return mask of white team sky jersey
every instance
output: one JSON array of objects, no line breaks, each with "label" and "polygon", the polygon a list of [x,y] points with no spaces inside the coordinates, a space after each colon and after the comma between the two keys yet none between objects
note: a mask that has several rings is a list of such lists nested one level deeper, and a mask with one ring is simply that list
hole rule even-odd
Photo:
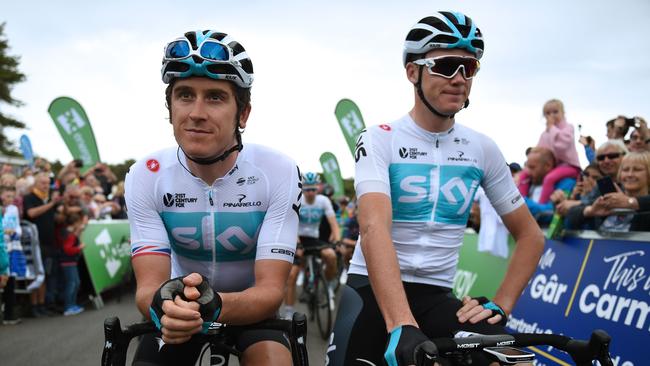
[{"label": "white team sky jersey", "polygon": [[[499,215],[505,215],[525,203],[515,185],[506,162],[496,144],[486,136],[456,123],[450,130],[442,133],[432,133],[418,127],[408,114],[391,124],[370,127],[359,136],[356,151],[355,188],[358,197],[371,192],[380,192],[390,197],[392,205],[392,238],[399,262],[402,281],[452,287],[462,241],[474,195],[479,185],[483,187],[489,199]],[[359,244],[351,262],[349,273],[367,274],[366,264]],[[371,251],[372,243],[368,243],[368,247]]]},{"label": "white team sky jersey", "polygon": [[329,198],[323,195],[316,195],[314,202],[312,204],[308,204],[305,199],[304,194],[301,199],[301,205],[299,217],[299,224],[298,235],[314,238],[319,238],[319,228],[322,217],[336,216]]},{"label": "white team sky jersey", "polygon": [[297,235],[300,188],[299,171],[294,161],[277,151],[258,145],[246,144],[238,156],[235,166],[223,177],[216,180],[212,187],[191,174],[180,163],[187,167],[186,156],[176,147],[154,153],[134,164],[127,175],[125,183],[125,195],[130,223],[132,256],[147,255],[163,255],[171,257],[172,278],[196,272],[206,275],[215,291],[241,291],[254,285],[254,262],[261,259],[276,259],[293,263]]}]

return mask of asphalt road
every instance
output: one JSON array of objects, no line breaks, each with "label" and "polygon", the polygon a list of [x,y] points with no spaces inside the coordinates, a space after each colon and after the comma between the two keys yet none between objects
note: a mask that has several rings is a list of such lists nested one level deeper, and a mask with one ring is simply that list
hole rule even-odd
[{"label": "asphalt road", "polygon": [[[0,325],[0,365],[7,366],[22,366],[26,365],[37,366],[67,365],[71,366],[80,365],[99,365],[104,341],[103,328],[104,319],[111,316],[119,317],[123,325],[139,321],[140,317],[136,309],[132,292],[121,295],[121,300],[118,296],[109,294],[104,296],[104,307],[98,310],[94,309],[91,303],[86,305],[86,311],[78,315],[66,317],[62,316],[43,318],[23,318],[22,323],[10,326],[6,325]],[[328,344],[320,337],[315,323],[309,322],[308,327],[308,335],[307,340],[309,355],[310,365],[323,365],[325,352]],[[298,311],[306,312],[306,308],[298,306]],[[132,351],[135,349],[133,341],[128,350]],[[239,365],[235,360],[231,365]],[[130,351],[129,361],[133,355]]]}]

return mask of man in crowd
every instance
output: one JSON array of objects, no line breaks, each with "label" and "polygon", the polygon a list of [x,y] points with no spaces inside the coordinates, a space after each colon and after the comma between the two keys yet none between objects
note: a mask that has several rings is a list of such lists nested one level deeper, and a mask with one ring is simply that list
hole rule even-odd
[{"label": "man in crowd", "polygon": [[[531,181],[531,187],[529,191],[529,196],[525,197],[525,201],[531,213],[541,225],[545,225],[549,223],[552,217],[554,209],[554,205],[552,201],[543,204],[539,203],[539,198],[544,177],[552,170],[555,165],[555,160],[552,152],[548,149],[540,147],[534,147],[527,156],[526,168],[527,167]],[[554,185],[555,190],[562,190],[568,195],[574,187],[576,180],[572,178],[564,178]]]},{"label": "man in crowd", "polygon": [[24,212],[25,218],[34,223],[37,227],[43,261],[45,269],[46,280],[36,293],[37,306],[32,309],[33,315],[37,316],[50,315],[56,300],[59,277],[58,262],[57,257],[58,251],[55,241],[55,221],[54,219],[57,207],[62,198],[57,191],[50,191],[50,180],[49,173],[41,172],[35,175],[34,185],[31,192],[23,198]]}]

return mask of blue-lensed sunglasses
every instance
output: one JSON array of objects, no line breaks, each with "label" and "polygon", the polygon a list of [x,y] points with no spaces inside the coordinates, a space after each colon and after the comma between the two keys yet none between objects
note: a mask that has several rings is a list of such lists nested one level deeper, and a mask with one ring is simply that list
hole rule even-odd
[{"label": "blue-lensed sunglasses", "polygon": [[222,62],[229,61],[232,56],[228,46],[213,39],[207,39],[201,44],[197,50],[193,50],[188,40],[181,39],[170,42],[165,48],[164,56],[167,61],[180,60],[188,58],[193,55],[196,55],[208,61],[217,62]]}]

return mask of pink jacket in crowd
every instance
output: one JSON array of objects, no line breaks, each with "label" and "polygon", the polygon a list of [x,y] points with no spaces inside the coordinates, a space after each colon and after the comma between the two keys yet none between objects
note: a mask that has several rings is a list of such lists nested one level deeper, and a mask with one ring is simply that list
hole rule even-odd
[{"label": "pink jacket in crowd", "polygon": [[563,120],[558,124],[552,126],[544,132],[541,135],[537,146],[550,149],[553,153],[556,159],[557,165],[566,164],[579,168],[580,164],[575,143],[574,130],[574,126]]}]

